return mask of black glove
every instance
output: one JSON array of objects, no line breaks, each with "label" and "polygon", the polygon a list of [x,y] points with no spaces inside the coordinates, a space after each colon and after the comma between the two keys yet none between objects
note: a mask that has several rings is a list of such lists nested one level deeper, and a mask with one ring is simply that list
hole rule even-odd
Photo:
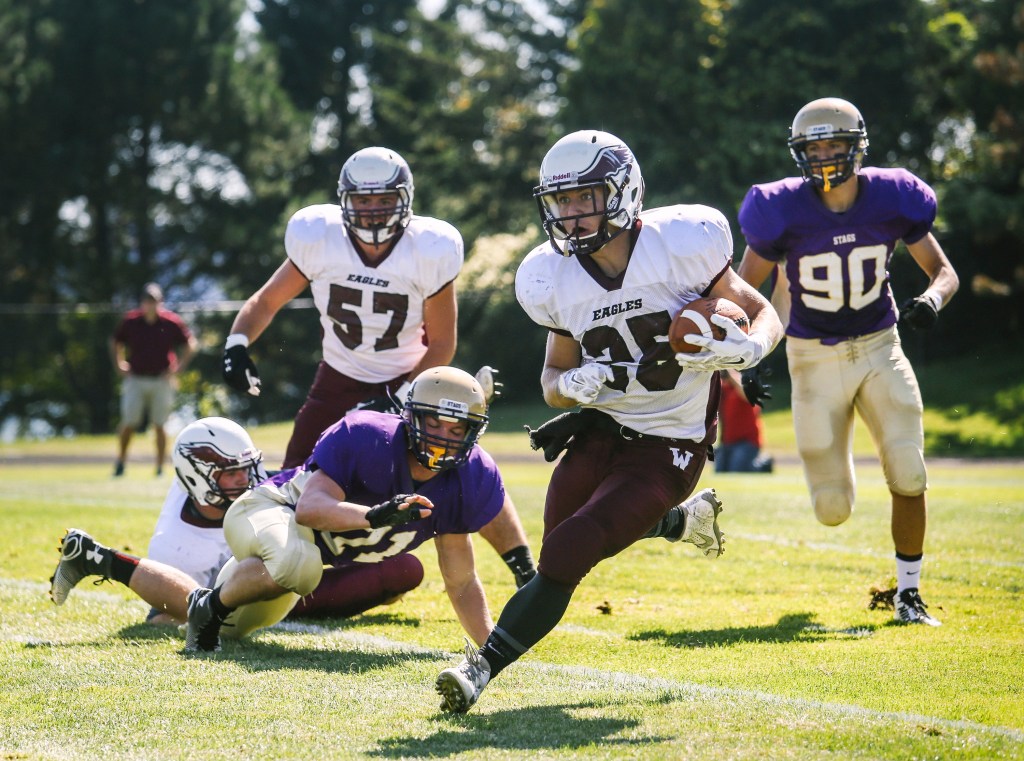
[{"label": "black glove", "polygon": [[386,501],[369,509],[365,516],[371,527],[375,529],[387,526],[397,526],[421,518],[420,505],[412,504],[405,510],[399,508],[413,495],[407,494],[399,494]]},{"label": "black glove", "polygon": [[771,386],[764,381],[773,373],[770,368],[758,365],[741,371],[741,383],[744,394],[751,406],[763,405],[764,401],[773,398],[770,392]]},{"label": "black glove", "polygon": [[524,426],[530,437],[531,448],[535,450],[542,449],[546,462],[553,462],[568,445],[573,436],[587,428],[592,421],[592,416],[588,416],[585,412],[570,411],[559,415],[544,423],[537,430],[532,430],[528,426]]},{"label": "black glove", "polygon": [[526,545],[521,545],[501,555],[501,557],[514,575],[517,588],[521,588],[533,578],[537,573],[529,547]]},{"label": "black glove", "polygon": [[223,357],[223,377],[225,382],[233,388],[243,393],[247,392],[255,396],[259,396],[260,386],[260,380],[258,371],[245,346],[238,344],[225,350]]},{"label": "black glove", "polygon": [[899,327],[907,327],[917,330],[924,330],[931,329],[938,320],[938,312],[932,301],[924,296],[918,296],[904,302],[900,307],[899,322]]}]

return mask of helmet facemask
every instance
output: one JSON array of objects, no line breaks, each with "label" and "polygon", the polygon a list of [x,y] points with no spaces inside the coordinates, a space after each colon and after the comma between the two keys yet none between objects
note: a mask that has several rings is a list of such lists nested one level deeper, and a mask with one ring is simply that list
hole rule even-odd
[{"label": "helmet facemask", "polygon": [[[560,215],[558,200],[561,190],[541,192],[541,188],[536,188],[535,194],[545,230],[554,246],[565,255],[590,255],[627,229],[610,223],[621,215],[617,210],[622,196],[622,188],[608,181],[574,186],[573,190],[591,189],[592,211],[579,214],[564,216]],[[599,216],[598,230],[582,234],[578,221]],[[609,209],[606,200],[610,198],[613,208]]]},{"label": "helmet facemask", "polygon": [[[349,230],[365,243],[372,245],[381,245],[392,238],[407,225],[411,217],[411,197],[407,188],[402,187],[394,190],[370,191],[342,191],[339,196],[344,221]],[[397,197],[393,207],[369,210],[361,208],[357,205],[356,196],[382,196],[391,195]]]},{"label": "helmet facemask", "polygon": [[[408,429],[410,447],[418,462],[431,471],[443,471],[458,467],[466,462],[473,448],[487,427],[486,401],[478,382],[469,374],[451,367],[436,367],[423,372],[414,381],[403,411],[403,417]],[[459,438],[450,438],[441,422],[462,424],[466,432]]]},{"label": "helmet facemask", "polygon": [[808,139],[790,142],[791,153],[805,179],[826,193],[845,182],[859,170],[865,150],[863,140],[851,138],[844,140],[848,147],[844,153],[817,159],[809,159],[806,152],[806,145],[813,140]]}]

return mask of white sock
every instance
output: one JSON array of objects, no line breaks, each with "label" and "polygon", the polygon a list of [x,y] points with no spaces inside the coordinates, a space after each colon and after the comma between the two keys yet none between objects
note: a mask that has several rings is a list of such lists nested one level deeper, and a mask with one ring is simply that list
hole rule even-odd
[{"label": "white sock", "polygon": [[918,588],[921,569],[923,559],[923,555],[916,556],[916,559],[906,559],[896,556],[897,579],[897,591],[901,592],[907,589]]}]

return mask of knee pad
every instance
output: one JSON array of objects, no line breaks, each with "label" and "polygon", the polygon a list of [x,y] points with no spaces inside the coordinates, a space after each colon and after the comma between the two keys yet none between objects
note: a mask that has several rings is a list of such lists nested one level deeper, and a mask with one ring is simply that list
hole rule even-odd
[{"label": "knee pad", "polygon": [[828,526],[837,526],[846,521],[852,513],[853,505],[852,496],[844,490],[832,488],[823,488],[812,493],[812,500],[815,514],[819,522]]},{"label": "knee pad", "polygon": [[264,562],[271,576],[277,584],[301,596],[309,595],[320,583],[323,573],[323,562],[318,548],[308,541],[290,544],[291,553],[283,557],[272,557],[264,558]]},{"label": "knee pad", "polygon": [[575,587],[583,578],[605,555],[606,538],[604,529],[594,520],[586,516],[576,515],[565,520],[546,537],[542,545],[538,566],[538,571],[557,583]]},{"label": "knee pad", "polygon": [[892,493],[909,497],[920,496],[927,488],[927,473],[921,448],[912,442],[902,442],[884,447],[882,454],[882,463],[888,487]]}]

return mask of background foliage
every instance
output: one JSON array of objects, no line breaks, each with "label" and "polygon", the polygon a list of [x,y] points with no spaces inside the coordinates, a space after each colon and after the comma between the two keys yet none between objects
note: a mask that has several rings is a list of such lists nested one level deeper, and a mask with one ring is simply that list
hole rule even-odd
[{"label": "background foliage", "polygon": [[[637,9],[625,0],[452,0],[432,3],[271,0],[249,8],[240,0],[186,0],[172,4],[141,0],[40,0],[29,4],[0,0],[0,268],[0,301],[4,338],[0,354],[0,419],[62,431],[107,431],[116,423],[117,387],[106,349],[109,333],[147,279],[163,283],[171,307],[184,304],[205,348],[183,386],[195,411],[221,411],[252,420],[288,420],[302,400],[318,356],[318,329],[311,309],[283,312],[254,349],[268,390],[258,401],[228,395],[219,381],[219,352],[235,308],[281,263],[283,224],[303,204],[332,201],[339,166],[352,151],[369,144],[389,145],[407,156],[416,175],[416,212],[449,219],[463,231],[470,256],[462,279],[459,363],[471,369],[485,362],[501,368],[510,400],[535,398],[544,335],[526,319],[511,293],[511,280],[521,255],[542,239],[530,194],[540,159],[552,141],[568,130],[592,126],[617,133],[634,147],[649,185],[648,204],[709,203],[733,218],[748,185],[793,173],[784,142],[792,115],[808,99],[832,93],[857,102],[869,123],[872,164],[907,166],[933,184],[940,196],[939,235],[964,284],[933,333],[907,342],[918,364],[975,354],[984,343],[1021,346],[1024,273],[1024,2],[1016,0],[829,0],[811,5],[790,0],[671,0]],[[898,299],[920,291],[925,281],[907,256],[897,256],[893,272]],[[1023,394],[1010,387],[997,404],[1003,415],[1020,415]],[[781,351],[769,360],[784,375]],[[979,312],[994,329],[979,330]]]}]

